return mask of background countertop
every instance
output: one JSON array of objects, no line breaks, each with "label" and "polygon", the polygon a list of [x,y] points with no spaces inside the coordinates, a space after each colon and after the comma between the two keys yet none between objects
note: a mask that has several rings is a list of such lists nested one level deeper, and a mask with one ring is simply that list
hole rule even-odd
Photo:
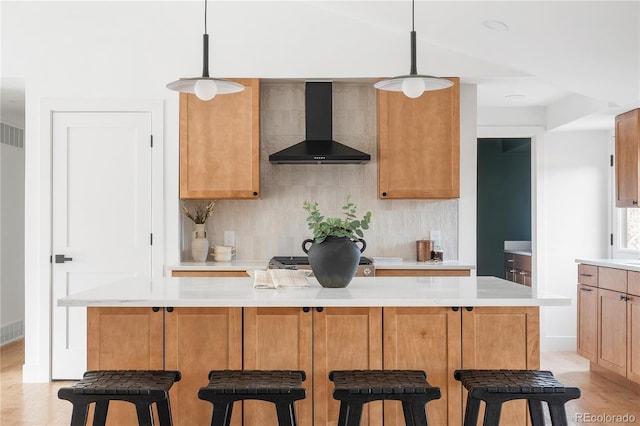
[{"label": "background countertop", "polygon": [[[168,270],[185,271],[241,271],[266,269],[268,265],[268,260],[261,261],[253,260],[235,260],[228,262],[182,262],[176,265],[170,266]],[[437,270],[454,269],[475,269],[475,265],[455,260],[446,260],[442,262],[427,262],[405,261],[400,262],[390,261],[374,262],[375,269],[433,269]]]},{"label": "background countertop", "polygon": [[166,277],[156,279],[144,278],[130,278],[58,299],[58,306],[153,307],[310,307],[401,306],[427,307],[440,306],[565,306],[571,303],[571,298],[551,295],[535,295],[531,288],[495,277],[355,277],[345,289],[322,288],[314,278],[308,278],[311,287],[279,289],[253,289],[253,278],[188,278]]},{"label": "background countertop", "polygon": [[575,262],[585,264],[596,266],[605,267],[635,271],[640,272],[640,259],[575,259]]}]

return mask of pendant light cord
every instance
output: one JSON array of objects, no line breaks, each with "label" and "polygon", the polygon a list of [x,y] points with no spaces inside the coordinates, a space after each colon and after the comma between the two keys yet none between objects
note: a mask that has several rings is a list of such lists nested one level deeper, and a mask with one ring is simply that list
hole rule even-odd
[{"label": "pendant light cord", "polygon": [[415,31],[415,2],[416,1],[412,0],[412,31]]},{"label": "pendant light cord", "polygon": [[416,54],[416,43],[415,20],[415,2],[416,1],[412,0],[412,20],[411,43],[411,62],[410,75],[417,75]]},{"label": "pendant light cord", "polygon": [[209,49],[207,29],[207,0],[205,0],[204,17],[204,24],[205,31],[203,35],[203,67],[202,78],[209,78],[209,70],[208,66],[209,58]]},{"label": "pendant light cord", "polygon": [[207,0],[205,0],[204,3],[205,3],[204,10],[204,23],[205,35],[207,32]]}]

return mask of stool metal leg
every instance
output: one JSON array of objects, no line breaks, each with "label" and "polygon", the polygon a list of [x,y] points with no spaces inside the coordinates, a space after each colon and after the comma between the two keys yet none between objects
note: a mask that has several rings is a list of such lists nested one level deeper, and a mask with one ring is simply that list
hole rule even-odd
[{"label": "stool metal leg", "polygon": [[88,402],[74,402],[73,407],[71,421],[71,426],[85,426],[86,424],[88,414],[89,404]]},{"label": "stool metal leg", "polygon": [[156,406],[158,411],[159,426],[172,426],[172,418],[169,400],[167,394],[167,399],[156,402]]},{"label": "stool metal leg", "polygon": [[464,419],[464,426],[476,426],[478,418],[480,406],[480,400],[473,398],[469,393],[468,395],[467,402]]},{"label": "stool metal leg", "polygon": [[548,402],[551,420],[553,426],[567,426],[567,420],[564,402]]},{"label": "stool metal leg", "polygon": [[346,426],[360,426],[362,414],[363,407],[363,403],[357,402],[359,403],[349,403],[347,407],[346,418]]},{"label": "stool metal leg", "polygon": [[498,426],[500,421],[501,412],[502,404],[501,402],[486,402],[484,419],[483,426]]},{"label": "stool metal leg", "polygon": [[232,416],[233,402],[229,402],[225,403],[214,403],[213,413],[212,415],[211,426],[229,426]]},{"label": "stool metal leg", "polygon": [[135,403],[138,420],[139,426],[153,426],[153,420],[152,407],[150,403],[146,402],[139,402]]},{"label": "stool metal leg", "polygon": [[98,401],[95,403],[93,423],[92,422],[93,426],[105,426],[108,411],[109,401],[105,400],[106,401]]},{"label": "stool metal leg", "polygon": [[340,405],[339,416],[337,426],[346,426],[347,418],[348,405],[345,401],[341,401]]},{"label": "stool metal leg", "polygon": [[544,426],[545,424],[543,411],[542,407],[542,403],[540,400],[532,399],[528,399],[528,405],[532,426]]}]

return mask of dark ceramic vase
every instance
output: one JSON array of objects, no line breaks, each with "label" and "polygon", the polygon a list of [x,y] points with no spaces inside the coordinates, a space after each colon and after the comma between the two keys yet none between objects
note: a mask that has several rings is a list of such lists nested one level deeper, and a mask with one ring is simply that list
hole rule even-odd
[{"label": "dark ceramic vase", "polygon": [[[362,239],[357,239],[362,244],[362,248],[358,247],[357,243],[346,237],[328,237],[321,243],[315,243],[313,239],[308,239],[302,242],[302,247],[303,251],[308,254],[309,263],[316,278],[323,287],[332,288],[343,288],[347,286],[353,278],[358,266],[361,253],[366,249],[366,242]],[[307,243],[311,243],[310,249],[306,247]]]}]

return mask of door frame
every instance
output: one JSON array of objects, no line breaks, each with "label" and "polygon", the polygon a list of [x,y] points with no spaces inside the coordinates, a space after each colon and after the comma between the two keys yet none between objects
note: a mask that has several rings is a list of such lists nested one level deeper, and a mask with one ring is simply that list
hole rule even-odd
[{"label": "door frame", "polygon": [[163,275],[164,256],[164,175],[164,104],[162,100],[42,99],[40,103],[40,122],[39,149],[34,147],[32,155],[36,158],[30,162],[39,165],[39,176],[26,176],[26,189],[38,194],[26,202],[25,257],[25,361],[23,368],[23,382],[47,382],[51,380],[51,303],[52,265],[50,261],[52,238],[52,128],[54,112],[150,112],[153,139],[152,162],[152,222],[151,226],[153,235],[152,256],[152,277],[159,277]]}]

